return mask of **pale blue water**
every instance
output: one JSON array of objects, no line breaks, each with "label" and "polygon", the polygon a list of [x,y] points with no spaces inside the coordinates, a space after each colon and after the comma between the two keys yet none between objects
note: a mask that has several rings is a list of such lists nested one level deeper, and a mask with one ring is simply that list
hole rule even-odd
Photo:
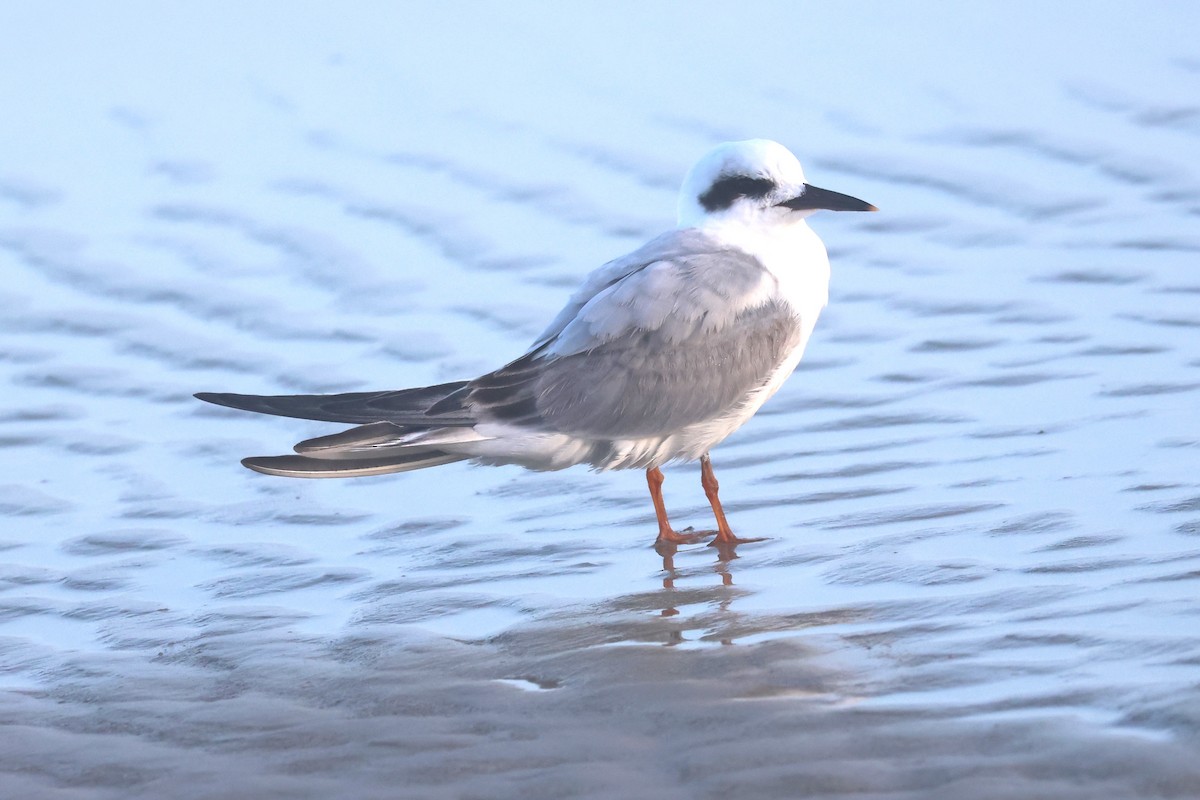
[{"label": "pale blue water", "polygon": [[[1189,3],[809,5],[627,4],[555,9],[519,3],[446,7],[261,3],[50,5],[6,3],[0,10],[0,772],[5,795],[57,798],[200,797],[1195,797],[1200,716],[1200,479],[1200,175],[1200,13]],[[329,426],[222,411],[193,401],[193,391],[287,392],[399,387],[473,376],[522,352],[586,272],[672,224],[677,181],[714,142],[756,136],[779,139],[799,155],[813,183],[870,200],[882,213],[814,218],[834,262],[833,298],[798,373],[758,417],[713,454],[736,530],[770,539],[723,563],[705,546],[683,548],[668,565],[649,547],[654,521],[641,473],[532,473],[456,465],[400,476],[340,482],[285,481],[243,471],[240,456],[280,453]],[[695,465],[668,469],[667,501],[679,526],[711,525]]]}]

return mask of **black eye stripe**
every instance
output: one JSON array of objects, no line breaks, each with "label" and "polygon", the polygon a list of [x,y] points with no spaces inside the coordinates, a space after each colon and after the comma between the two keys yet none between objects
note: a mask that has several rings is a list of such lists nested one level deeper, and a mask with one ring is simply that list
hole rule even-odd
[{"label": "black eye stripe", "polygon": [[707,212],[729,208],[738,197],[762,198],[775,189],[775,183],[769,179],[743,176],[722,176],[703,194],[698,199]]}]

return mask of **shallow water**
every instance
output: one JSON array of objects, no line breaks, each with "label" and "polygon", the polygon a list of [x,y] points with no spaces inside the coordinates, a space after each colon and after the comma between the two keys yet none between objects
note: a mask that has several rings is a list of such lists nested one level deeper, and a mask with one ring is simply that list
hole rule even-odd
[{"label": "shallow water", "polygon": [[[1199,12],[1182,2],[1136,18],[1133,4],[858,7],[852,20],[832,8],[759,5],[749,17],[695,4],[562,12],[505,3],[472,13],[365,5],[341,12],[267,4],[180,9],[130,2],[61,15],[35,5],[0,10],[0,96],[11,111],[0,126],[0,754],[5,793],[29,797],[934,797],[1192,797],[1199,793],[1200,431],[1200,193]],[[776,137],[799,154],[813,183],[873,201],[882,213],[816,217],[835,267],[831,302],[799,371],[755,419],[713,453],[728,511],[739,533],[770,537],[726,560],[702,545],[660,557],[642,474],[532,473],[455,464],[424,473],[350,481],[290,482],[241,470],[240,456],[278,453],[330,426],[230,412],[193,401],[192,391],[290,392],[399,387],[470,376],[520,354],[586,271],[671,225],[677,180],[713,142],[752,136]],[[667,502],[679,527],[711,525],[695,465],[667,469]]]}]

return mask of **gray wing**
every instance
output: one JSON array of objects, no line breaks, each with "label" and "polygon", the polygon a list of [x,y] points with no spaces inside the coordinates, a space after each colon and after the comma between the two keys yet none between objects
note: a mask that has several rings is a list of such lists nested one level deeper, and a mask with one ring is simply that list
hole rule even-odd
[{"label": "gray wing", "polygon": [[774,303],[747,310],[736,317],[733,325],[680,342],[666,342],[658,332],[640,332],[607,343],[587,352],[558,357],[528,356],[472,383],[463,397],[478,416],[547,428],[560,432],[601,439],[667,436],[691,424],[715,419],[737,408],[751,392],[765,386],[786,356],[799,343],[800,327],[791,311]]},{"label": "gray wing", "polygon": [[[586,345],[590,333],[610,330],[618,334],[624,329],[636,326],[648,329],[659,329],[666,321],[671,305],[651,306],[655,298],[675,299],[698,310],[716,310],[735,295],[750,291],[766,272],[757,260],[741,251],[732,251],[703,232],[693,229],[676,229],[660,235],[640,248],[593,271],[527,352],[532,353],[551,343],[556,343],[555,351],[562,353],[579,343]],[[662,285],[677,280],[678,286]]]},{"label": "gray wing", "polygon": [[754,258],[742,252],[723,249],[699,231],[679,231],[661,238],[627,258],[601,269],[605,276],[589,280],[531,352],[509,365],[474,381],[429,410],[434,414],[469,409],[472,416],[596,438],[621,438],[669,435],[690,424],[715,419],[736,408],[751,392],[764,386],[801,338],[799,321],[791,309],[762,291],[763,282],[774,280]]}]

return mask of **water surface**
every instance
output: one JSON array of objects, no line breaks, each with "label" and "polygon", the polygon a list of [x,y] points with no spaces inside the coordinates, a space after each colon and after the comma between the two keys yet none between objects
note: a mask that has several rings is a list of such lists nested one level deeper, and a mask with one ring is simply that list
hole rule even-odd
[{"label": "water surface", "polygon": [[[315,7],[117,3],[93,10],[11,6],[0,12],[0,275],[0,765],[7,794],[45,798],[388,797],[1193,797],[1199,792],[1200,538],[1200,275],[1200,70],[1192,5],[1056,4],[828,8],[762,3],[740,17],[718,5],[617,6],[556,12],[517,3],[460,10],[361,4],[336,12]],[[398,387],[469,377],[521,353],[587,271],[670,226],[681,174],[716,141],[774,137],[798,152],[813,183],[873,201],[882,213],[815,217],[834,264],[832,300],[799,371],[756,418],[713,454],[736,530],[770,538],[727,559],[701,545],[660,556],[642,474],[449,467],[356,481],[290,482],[241,470],[241,456],[279,453],[328,425],[235,413],[193,401],[192,391],[315,392]],[[696,466],[667,469],[666,499],[679,527],[711,525]]]}]

